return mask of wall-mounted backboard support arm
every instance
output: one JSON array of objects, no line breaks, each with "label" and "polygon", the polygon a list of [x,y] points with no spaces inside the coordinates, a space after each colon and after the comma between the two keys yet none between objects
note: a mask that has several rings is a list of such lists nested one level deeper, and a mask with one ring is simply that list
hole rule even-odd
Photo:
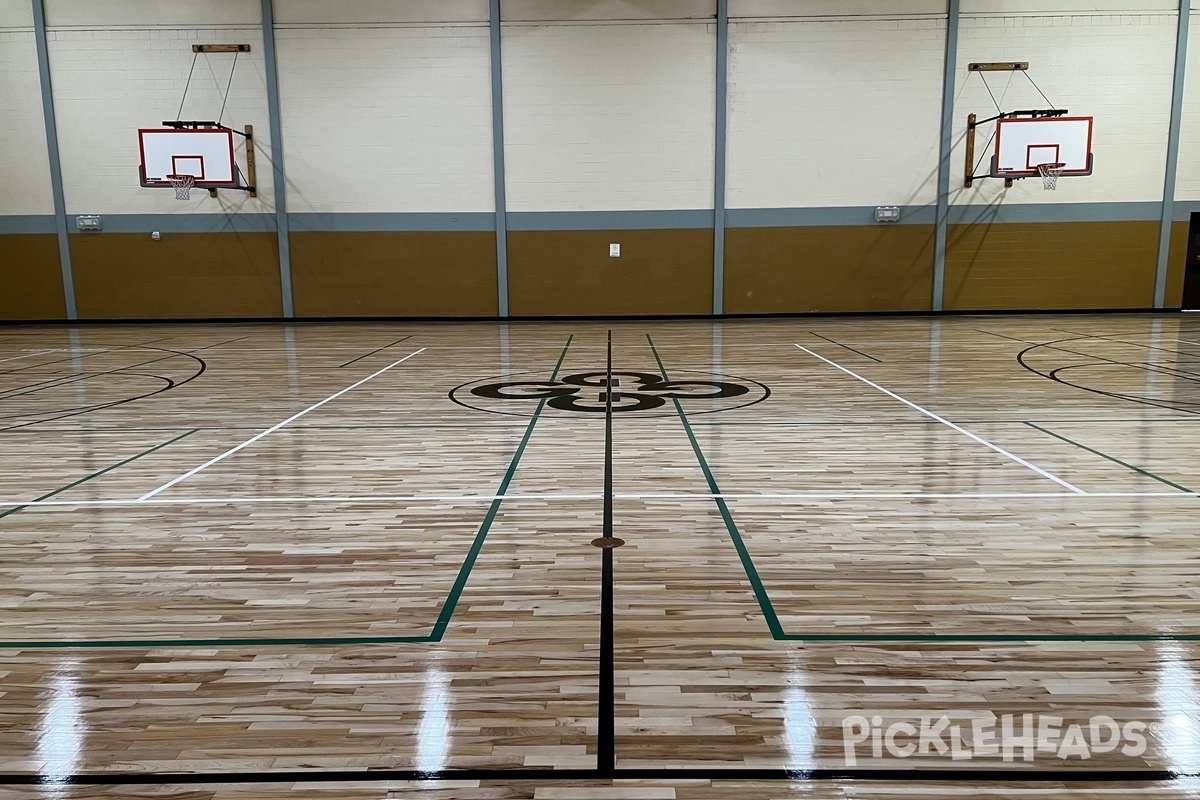
[{"label": "wall-mounted backboard support arm", "polygon": [[968,115],[967,126],[966,147],[965,174],[964,187],[968,188],[972,187],[974,178],[973,171],[975,156],[975,144],[977,121],[977,115],[973,113]]},{"label": "wall-mounted backboard support arm", "polygon": [[252,198],[258,198],[257,183],[255,145],[253,134],[253,125],[247,125],[245,131],[246,147],[247,177],[249,196]]}]

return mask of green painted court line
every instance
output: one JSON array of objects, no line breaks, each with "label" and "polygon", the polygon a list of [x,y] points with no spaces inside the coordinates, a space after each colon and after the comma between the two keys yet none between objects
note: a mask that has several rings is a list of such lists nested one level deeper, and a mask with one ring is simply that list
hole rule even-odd
[{"label": "green painted court line", "polygon": [[[475,562],[502,503],[519,463],[545,405],[547,399],[543,398],[539,403],[514,454],[507,471],[496,492],[497,497],[492,502],[459,573],[429,638],[433,642],[441,641],[452,617]],[[548,380],[555,381],[573,339],[570,335]]]},{"label": "green painted court line", "polygon": [[998,642],[1031,643],[1072,642],[1088,643],[1107,642],[1200,641],[1200,634],[1048,634],[1044,635],[1032,634],[787,634],[775,638],[790,641],[856,643],[891,642],[927,643],[932,642],[959,643],[977,643]]},{"label": "green painted court line", "polygon": [[[721,515],[751,586],[762,611],[771,634],[777,641],[786,637],[781,624],[759,575],[725,501],[720,495],[721,491],[699,445],[680,402],[677,398],[672,398],[678,416],[687,435],[712,494],[718,496],[713,498]],[[649,334],[647,334],[648,343],[664,379],[669,379],[669,375]]]},{"label": "green painted court line", "polygon": [[[527,427],[484,519],[431,632],[425,635],[393,636],[263,638],[160,639],[48,641],[0,641],[0,649],[146,648],[150,649],[252,646],[323,645],[357,645],[438,642],[442,640],[473,567],[525,450],[544,405],[542,400]],[[194,433],[196,429],[85,479],[89,480]],[[556,379],[573,338],[573,334],[567,339],[549,380]],[[83,482],[78,481],[38,500],[45,499]],[[16,513],[22,506],[6,513]]]},{"label": "green painted court line", "polygon": [[413,636],[297,638],[288,639],[282,638],[198,639],[118,640],[8,641],[0,642],[0,649],[77,649],[134,648],[161,649],[166,648],[184,648],[285,645],[329,645],[344,644],[349,645],[399,643],[422,643],[430,641],[429,635]]},{"label": "green painted court line", "polygon": [[[151,454],[185,438],[197,432],[200,429],[192,429],[180,435],[97,472],[91,474],[39,497],[29,502],[38,502],[46,500],[126,465],[143,457]],[[14,507],[0,514],[0,519],[29,508],[25,505]]]},{"label": "green painted court line", "polygon": [[1118,459],[1103,452],[1074,441],[1067,437],[1041,427],[1031,422],[1025,422],[1026,425],[1043,433],[1124,467],[1144,476],[1184,492],[1192,493],[1194,491],[1141,468]]},{"label": "green painted court line", "polygon": [[[777,614],[740,533],[724,500],[717,496],[715,501],[747,575],[773,638],[778,641],[823,642],[851,644],[892,643],[1039,643],[1068,642],[1089,643],[1112,642],[1152,642],[1156,641],[1177,642],[1200,641],[1200,634],[1169,634],[1159,633],[1137,634],[926,634],[917,633],[907,634],[819,634],[785,633]],[[717,495],[721,492],[680,403],[675,399],[675,407],[712,494]],[[649,335],[647,336],[652,351],[664,378],[670,378]]]}]

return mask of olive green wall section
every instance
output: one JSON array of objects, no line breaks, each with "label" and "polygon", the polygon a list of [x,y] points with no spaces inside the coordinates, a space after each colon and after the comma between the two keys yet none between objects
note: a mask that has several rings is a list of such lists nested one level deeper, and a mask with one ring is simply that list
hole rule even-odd
[{"label": "olive green wall section", "polygon": [[274,233],[163,233],[161,241],[153,241],[147,233],[71,234],[70,242],[79,319],[275,318],[282,315],[277,239]]},{"label": "olive green wall section", "polygon": [[1022,223],[951,225],[948,232],[944,303],[945,310],[1146,309],[1153,305],[1158,245],[1159,222],[1153,221],[1118,222]]},{"label": "olive green wall section", "polygon": [[0,298],[0,320],[57,320],[66,317],[66,311],[57,238],[54,234],[0,234]]},{"label": "olive green wall section", "polygon": [[931,309],[932,291],[934,228],[930,225],[880,225],[876,226],[818,226],[763,228],[730,228],[726,233],[725,274],[725,311],[732,314],[767,313],[903,311],[927,311]]},{"label": "olive green wall section", "polygon": [[[510,231],[508,237],[509,312],[514,316],[685,315],[703,315],[712,313],[713,231],[706,229]],[[621,244],[620,258],[609,257],[609,244]]]},{"label": "olive green wall section", "polygon": [[388,316],[494,316],[498,314],[495,234],[491,232],[294,232],[290,235],[293,294],[297,317]]}]

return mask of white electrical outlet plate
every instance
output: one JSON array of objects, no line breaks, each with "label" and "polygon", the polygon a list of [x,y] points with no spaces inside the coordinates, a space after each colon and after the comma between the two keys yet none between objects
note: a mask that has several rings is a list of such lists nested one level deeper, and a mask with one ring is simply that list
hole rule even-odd
[{"label": "white electrical outlet plate", "polygon": [[620,247],[621,247],[619,243],[610,243],[609,250],[609,256],[615,258],[620,256]]}]

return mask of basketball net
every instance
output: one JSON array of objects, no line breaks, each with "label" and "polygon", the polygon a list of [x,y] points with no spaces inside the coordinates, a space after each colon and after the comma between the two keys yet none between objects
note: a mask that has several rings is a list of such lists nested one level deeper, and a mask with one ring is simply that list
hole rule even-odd
[{"label": "basketball net", "polygon": [[1058,178],[1062,174],[1065,164],[1063,163],[1048,163],[1038,165],[1037,169],[1043,181],[1044,190],[1055,190]]},{"label": "basketball net", "polygon": [[194,186],[194,176],[188,175],[166,175],[175,191],[177,200],[188,200],[190,197],[190,191]]}]

